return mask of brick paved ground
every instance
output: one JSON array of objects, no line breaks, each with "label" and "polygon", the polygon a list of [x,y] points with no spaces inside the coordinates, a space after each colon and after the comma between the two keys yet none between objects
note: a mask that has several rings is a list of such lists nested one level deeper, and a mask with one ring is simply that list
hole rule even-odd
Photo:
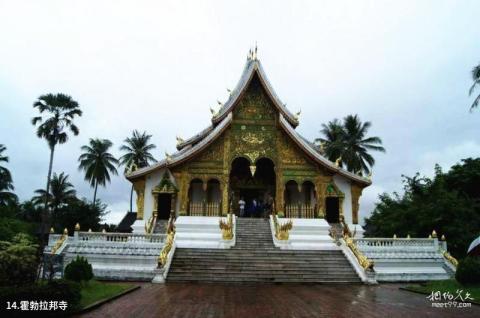
[{"label": "brick paved ground", "polygon": [[472,305],[472,308],[454,309],[444,309],[432,308],[429,300],[423,295],[400,290],[395,284],[373,286],[357,285],[238,285],[216,284],[190,284],[170,283],[165,285],[157,284],[143,284],[141,289],[102,306],[82,316],[87,317],[167,317],[171,318],[178,317],[184,318],[197,317],[238,317],[242,318],[265,317],[374,317],[388,318],[399,317],[405,318],[438,317],[480,317],[480,306]]}]

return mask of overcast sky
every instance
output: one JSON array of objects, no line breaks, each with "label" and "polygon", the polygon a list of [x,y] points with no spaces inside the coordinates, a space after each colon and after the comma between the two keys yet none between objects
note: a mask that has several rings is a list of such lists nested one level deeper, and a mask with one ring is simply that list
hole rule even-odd
[{"label": "overcast sky", "polygon": [[[81,134],[57,148],[53,171],[68,173],[80,196],[92,199],[93,192],[77,168],[80,147],[93,137],[107,138],[113,141],[115,156],[123,139],[134,129],[145,130],[152,135],[157,148],[153,154],[158,158],[175,150],[175,135],[189,137],[209,125],[211,116],[208,109],[227,99],[227,88],[233,88],[239,79],[249,48],[258,43],[258,55],[275,90],[292,112],[302,111],[298,131],[310,140],[316,138],[322,123],[351,114],[373,123],[370,134],[382,137],[387,154],[375,154],[373,185],[365,190],[361,202],[361,215],[371,213],[379,193],[401,190],[401,174],[412,175],[416,172],[431,176],[436,162],[446,170],[461,159],[480,155],[480,109],[470,114],[468,110],[473,98],[468,97],[471,68],[480,62],[480,29],[478,25],[479,1],[234,1],[12,1],[0,0],[0,144],[6,144],[16,192],[22,200],[31,198],[34,190],[45,187],[49,153],[46,142],[37,138],[29,119],[37,114],[31,105],[40,94],[61,92],[69,94],[81,105],[84,115],[77,120]],[[118,222],[129,207],[129,183],[121,174],[105,189],[100,187],[98,196],[109,205],[108,222]]]}]

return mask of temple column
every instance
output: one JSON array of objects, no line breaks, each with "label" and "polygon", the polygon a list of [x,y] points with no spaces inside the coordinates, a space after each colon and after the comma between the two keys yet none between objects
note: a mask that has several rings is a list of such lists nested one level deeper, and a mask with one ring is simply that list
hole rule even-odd
[{"label": "temple column", "polygon": [[229,211],[228,210],[229,203],[228,192],[228,183],[224,180],[222,180],[222,181],[220,184],[222,196],[222,204],[221,211],[223,216],[227,215]]},{"label": "temple column", "polygon": [[364,189],[358,186],[359,185],[352,184],[351,186],[351,190],[352,210],[352,223],[354,224],[358,224],[359,203],[359,200],[363,190]]}]

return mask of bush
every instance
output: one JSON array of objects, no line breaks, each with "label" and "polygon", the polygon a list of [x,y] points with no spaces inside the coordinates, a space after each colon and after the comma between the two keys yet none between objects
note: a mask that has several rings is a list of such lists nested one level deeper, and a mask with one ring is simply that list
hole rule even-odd
[{"label": "bush", "polygon": [[37,245],[33,244],[30,237],[23,233],[19,233],[13,237],[12,242],[0,241],[0,286],[21,286],[31,284],[35,281],[38,263],[36,253],[37,249]]},{"label": "bush", "polygon": [[457,268],[455,277],[457,281],[463,285],[476,284],[480,284],[480,257],[467,257],[460,261]]},{"label": "bush", "polygon": [[66,279],[71,280],[77,282],[88,281],[93,278],[93,272],[91,264],[88,263],[87,259],[79,256],[78,256],[73,260],[66,266],[64,273]]},{"label": "bush", "polygon": [[[81,288],[78,283],[65,280],[55,280],[49,283],[35,284],[17,288],[4,287],[0,289],[0,302],[5,305],[7,301],[11,303],[16,302],[17,306],[19,306],[21,301],[32,301],[36,302],[53,301],[59,302],[64,301],[67,303],[67,307],[65,311],[57,309],[56,311],[50,311],[49,314],[56,315],[54,314],[62,315],[66,312],[70,312],[78,309],[81,297]],[[9,314],[12,314],[11,309]]]}]

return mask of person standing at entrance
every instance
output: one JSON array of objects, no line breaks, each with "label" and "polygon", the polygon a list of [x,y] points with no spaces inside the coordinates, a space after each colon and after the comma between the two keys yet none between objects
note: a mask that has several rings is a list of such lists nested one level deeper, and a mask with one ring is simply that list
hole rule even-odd
[{"label": "person standing at entrance", "polygon": [[244,201],[243,197],[241,197],[238,203],[239,205],[240,213],[240,217],[244,217],[245,210],[245,206],[246,202]]},{"label": "person standing at entrance", "polygon": [[250,216],[256,217],[256,216],[258,209],[258,204],[256,199],[253,199],[252,202],[251,212]]}]

